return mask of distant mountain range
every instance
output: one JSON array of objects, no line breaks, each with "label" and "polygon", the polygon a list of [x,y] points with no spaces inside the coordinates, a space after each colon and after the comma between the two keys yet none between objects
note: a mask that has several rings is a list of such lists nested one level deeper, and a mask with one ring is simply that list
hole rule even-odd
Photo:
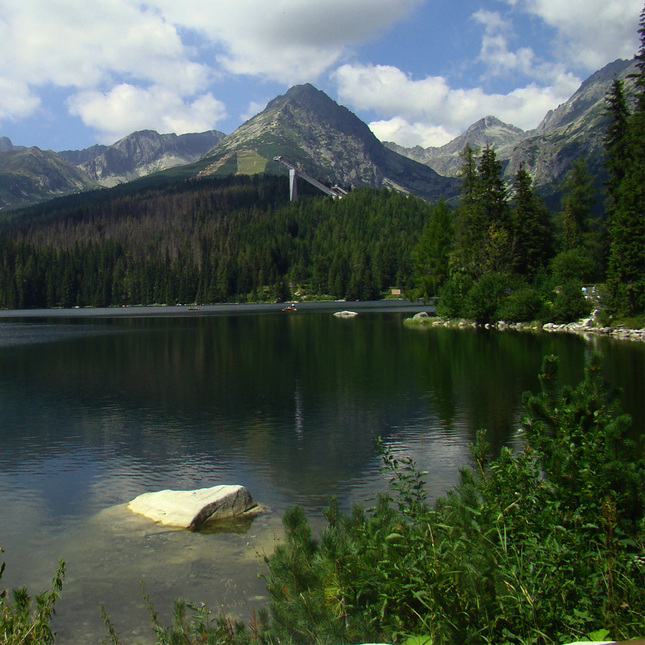
[{"label": "distant mountain range", "polygon": [[279,155],[319,181],[350,187],[388,187],[433,199],[443,195],[451,198],[458,192],[458,183],[452,178],[443,177],[427,166],[387,148],[376,138],[367,125],[346,108],[338,105],[323,92],[308,84],[293,87],[286,94],[271,101],[264,110],[221,141],[203,157],[211,163],[200,174],[220,174],[261,172],[284,173],[284,167],[273,160]]},{"label": "distant mountain range", "polygon": [[381,143],[358,117],[309,84],[296,86],[270,102],[264,110],[227,136],[217,131],[180,135],[144,131],[133,133],[110,146],[96,145],[84,150],[55,152],[16,146],[6,137],[0,137],[0,210],[45,200],[55,196],[101,187],[108,187],[168,169],[179,178],[204,175],[252,174],[264,172],[282,174],[287,170],[273,158],[279,156],[320,181],[347,187],[388,187],[434,200],[442,195],[449,199],[458,193],[459,152],[468,144],[477,149],[489,144],[495,148],[509,182],[522,163],[533,177],[537,188],[545,195],[553,195],[574,160],[584,155],[593,173],[602,176],[605,98],[615,77],[625,78],[630,88],[629,74],[636,70],[633,61],[617,60],[588,78],[568,101],[548,113],[536,129],[527,132],[489,116],[472,125],[466,132],[444,146],[435,148],[405,148],[392,143]]},{"label": "distant mountain range", "polygon": [[173,134],[159,134],[154,131],[147,130],[134,133],[109,146],[99,145],[80,151],[62,151],[59,155],[80,169],[91,179],[105,186],[120,183],[159,171],[194,162],[200,159],[205,152],[226,136],[223,132],[213,130],[200,133],[179,135]]},{"label": "distant mountain range", "polygon": [[27,148],[16,146],[6,137],[0,138],[0,208],[18,206],[41,201],[57,196],[102,187],[109,187],[163,170],[192,163],[198,160],[219,141],[225,137],[224,133],[216,131],[182,135],[162,134],[147,130],[131,134],[110,146],[96,145],[84,150],[55,152],[34,147]]},{"label": "distant mountain range", "polygon": [[629,76],[636,71],[635,61],[617,60],[590,76],[570,98],[556,109],[548,112],[535,130],[525,131],[489,116],[473,124],[467,131],[442,147],[423,147],[406,148],[387,141],[385,145],[395,151],[430,166],[442,175],[456,177],[462,162],[459,153],[468,143],[474,148],[482,148],[488,144],[495,148],[498,160],[503,163],[506,179],[511,182],[521,163],[533,178],[536,188],[546,196],[558,192],[558,187],[571,167],[573,161],[582,156],[586,158],[589,169],[595,176],[602,177],[604,173],[602,168],[604,156],[603,138],[607,124],[606,109],[606,97],[615,78],[625,79],[627,90],[634,86]]}]

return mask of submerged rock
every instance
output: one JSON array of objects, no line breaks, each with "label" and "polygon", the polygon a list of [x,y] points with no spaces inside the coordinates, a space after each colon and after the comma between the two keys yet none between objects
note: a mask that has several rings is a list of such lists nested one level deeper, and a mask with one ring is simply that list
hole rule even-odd
[{"label": "submerged rock", "polygon": [[188,491],[163,490],[156,492],[145,493],[137,497],[128,504],[128,508],[134,512],[167,526],[195,529],[208,521],[244,516],[253,516],[265,510],[251,496],[247,489],[240,485],[219,485],[214,487]]}]

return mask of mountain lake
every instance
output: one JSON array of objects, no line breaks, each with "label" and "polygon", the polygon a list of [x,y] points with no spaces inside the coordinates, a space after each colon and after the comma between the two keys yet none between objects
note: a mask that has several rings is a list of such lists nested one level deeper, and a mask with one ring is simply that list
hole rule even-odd
[{"label": "mountain lake", "polygon": [[[388,478],[382,471],[372,438],[379,435],[396,455],[412,456],[425,472],[429,499],[435,499],[457,482],[459,468],[469,464],[469,446],[478,428],[487,428],[493,451],[520,444],[521,393],[538,390],[538,374],[545,354],[560,356],[562,382],[574,385],[581,379],[585,360],[592,350],[602,351],[607,382],[623,389],[623,409],[632,415],[635,436],[644,432],[645,343],[562,334],[407,328],[402,321],[425,307],[402,302],[298,304],[296,312],[282,312],[284,305],[145,308],[19,312],[0,312],[0,542],[6,567],[1,588],[25,585],[34,594],[47,588],[62,557],[68,569],[54,624],[59,645],[91,644],[109,638],[99,610],[102,603],[124,645],[154,643],[143,587],[165,625],[170,623],[173,600],[179,596],[248,621],[254,609],[266,604],[263,557],[282,536],[281,515],[290,505],[303,504],[316,530],[323,526],[322,511],[333,494],[345,511],[354,503],[371,504],[376,492],[387,490]],[[234,522],[197,532],[169,529],[128,511],[125,504],[141,493],[166,489],[195,489],[222,484],[242,484],[269,510],[250,522]],[[331,314],[342,309],[354,309],[359,315],[345,320]]]}]

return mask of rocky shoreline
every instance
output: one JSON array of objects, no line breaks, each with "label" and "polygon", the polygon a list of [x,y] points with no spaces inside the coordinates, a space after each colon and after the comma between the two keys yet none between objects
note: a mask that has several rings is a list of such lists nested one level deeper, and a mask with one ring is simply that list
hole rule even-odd
[{"label": "rocky shoreline", "polygon": [[524,323],[515,323],[500,321],[496,323],[481,325],[473,321],[445,319],[431,316],[426,312],[422,311],[411,318],[404,319],[404,323],[412,326],[429,327],[474,328],[492,329],[500,331],[542,331],[550,333],[570,333],[588,336],[595,335],[609,337],[619,340],[638,341],[645,342],[645,329],[628,329],[620,327],[602,327],[597,325],[592,318],[566,324],[547,323],[543,324],[538,322]]}]

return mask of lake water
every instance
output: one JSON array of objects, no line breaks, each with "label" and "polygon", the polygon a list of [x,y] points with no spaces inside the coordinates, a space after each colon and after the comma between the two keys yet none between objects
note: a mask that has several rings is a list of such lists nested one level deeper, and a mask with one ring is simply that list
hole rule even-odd
[{"label": "lake water", "polygon": [[[103,603],[124,643],[154,643],[141,588],[142,582],[166,624],[174,597],[203,602],[246,619],[265,602],[262,557],[281,536],[281,515],[289,505],[303,504],[316,527],[330,495],[337,495],[344,510],[388,486],[372,442],[377,434],[397,453],[413,456],[427,475],[429,496],[438,497],[456,482],[459,468],[469,463],[468,445],[478,428],[487,427],[494,450],[516,443],[523,390],[537,391],[537,374],[545,354],[560,355],[563,381],[573,384],[581,378],[585,358],[592,349],[603,351],[608,381],[624,389],[624,408],[633,415],[635,433],[643,433],[644,344],[563,335],[405,328],[402,320],[424,307],[395,303],[357,304],[358,317],[345,320],[331,316],[339,304],[299,306],[296,313],[282,313],[279,307],[206,307],[194,312],[185,308],[39,312],[2,312],[0,323],[0,544],[7,567],[1,586],[27,585],[32,593],[47,588],[61,557],[67,562],[67,576],[55,623],[59,645],[94,643],[107,636],[98,607]],[[245,485],[256,499],[272,509],[249,524],[198,533],[164,528],[129,512],[124,504],[144,491],[209,487],[221,483]]]}]

